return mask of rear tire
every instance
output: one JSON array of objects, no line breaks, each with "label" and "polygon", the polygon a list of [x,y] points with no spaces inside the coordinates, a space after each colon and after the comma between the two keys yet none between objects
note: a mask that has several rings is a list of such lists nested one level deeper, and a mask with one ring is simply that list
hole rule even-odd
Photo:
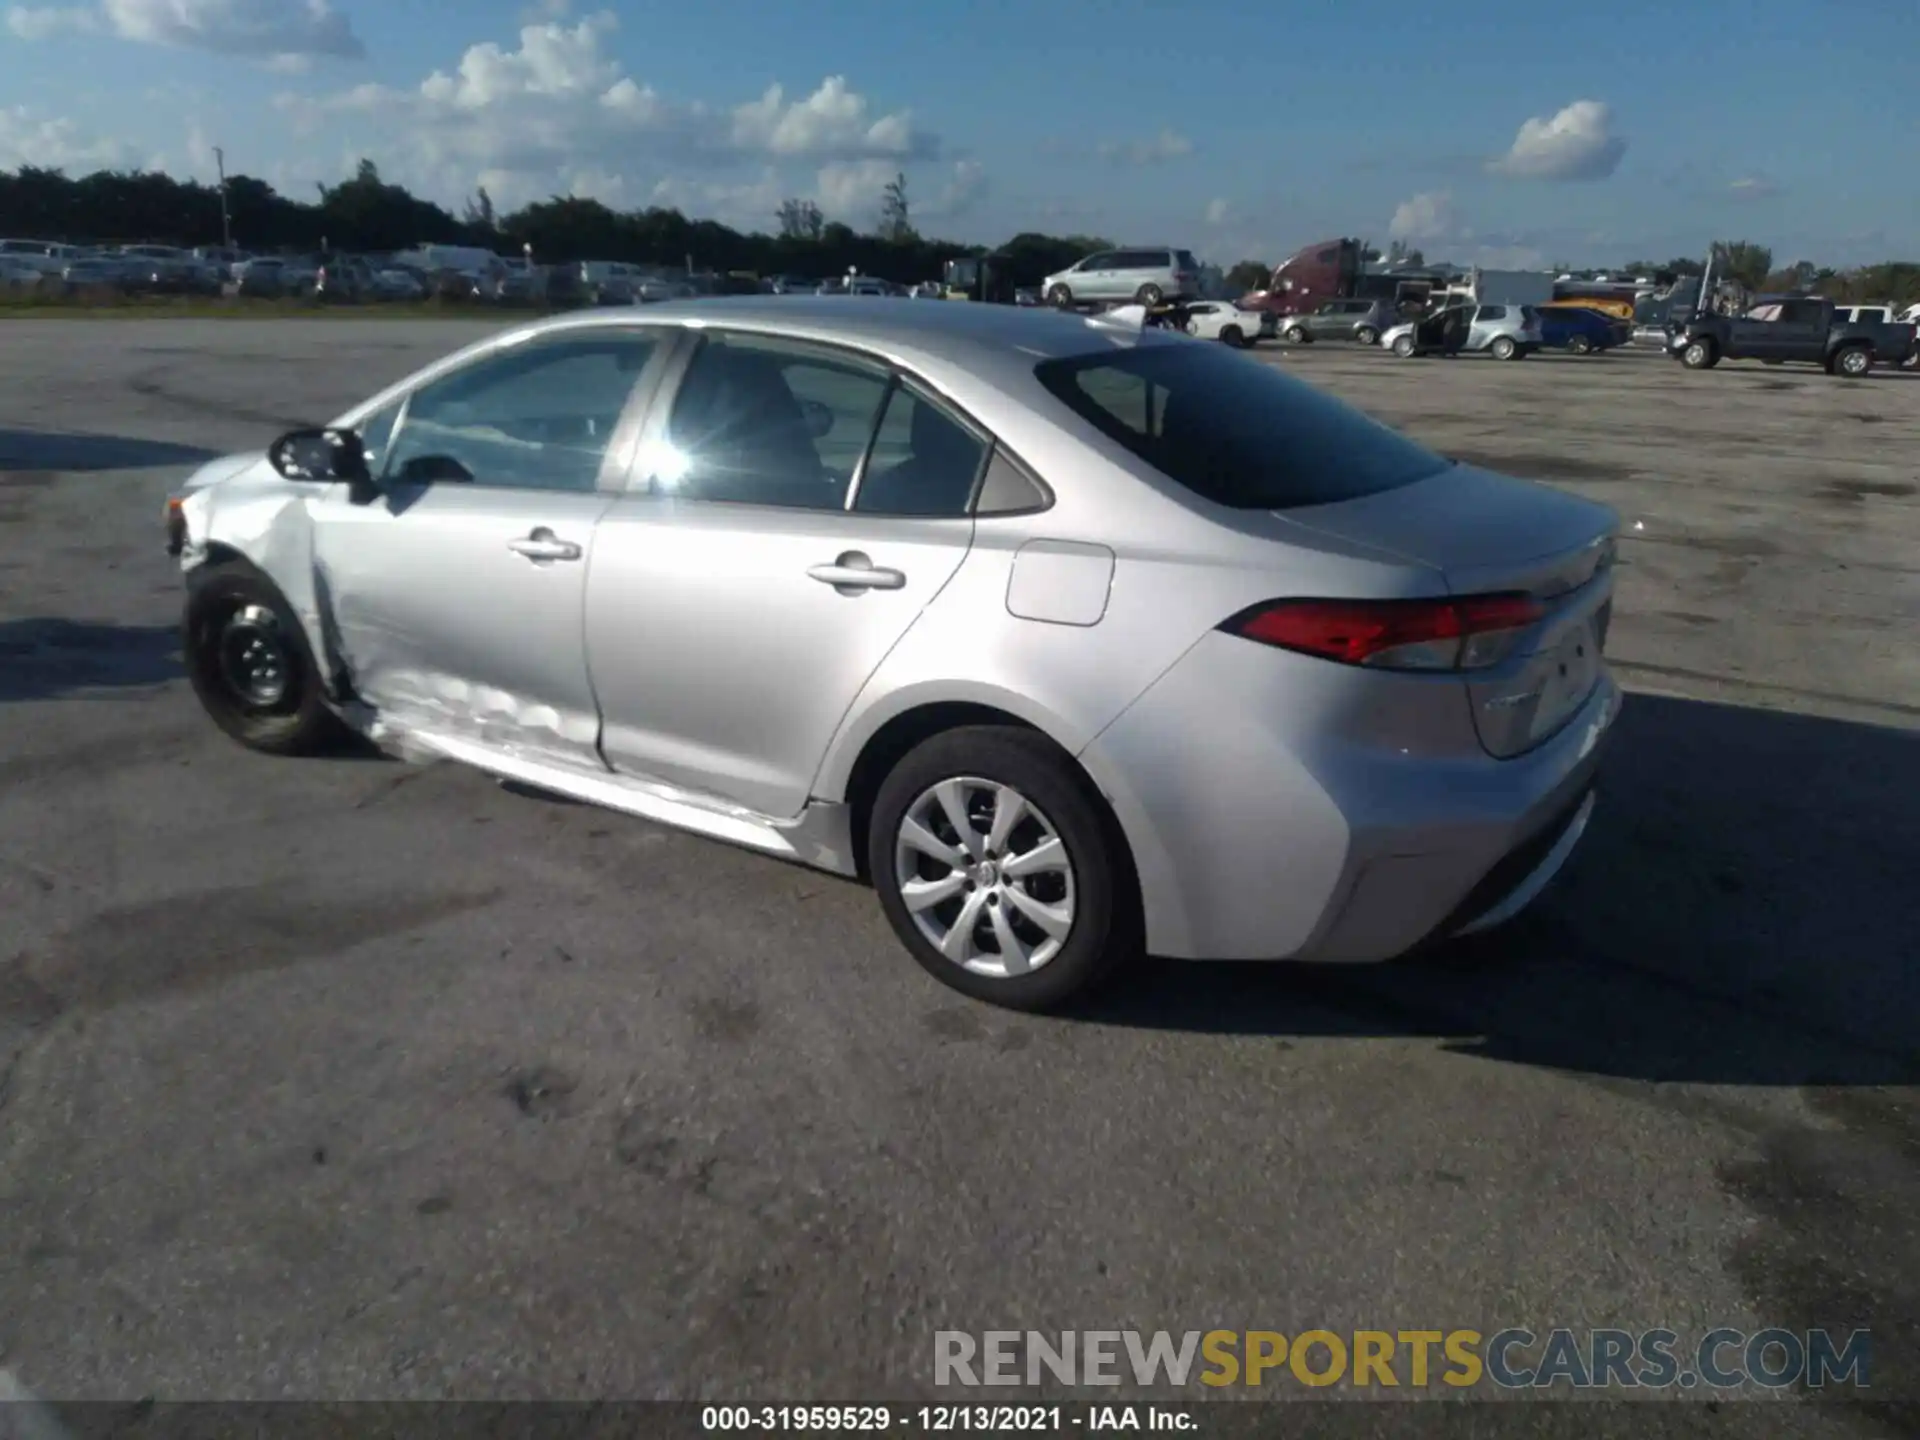
[{"label": "rear tire", "polygon": [[1845,345],[1835,352],[1830,363],[1831,372],[1843,378],[1862,379],[1870,374],[1873,364],[1873,354],[1869,347],[1862,345]]},{"label": "rear tire", "polygon": [[1221,330],[1220,339],[1231,348],[1242,348],[1246,343],[1245,335],[1237,325],[1228,325]]},{"label": "rear tire", "polygon": [[1569,350],[1574,354],[1584,356],[1591,354],[1594,349],[1593,342],[1587,337],[1583,335],[1575,335],[1568,343]]},{"label": "rear tire", "polygon": [[1141,286],[1137,291],[1134,298],[1136,302],[1149,307],[1159,305],[1164,299],[1163,291],[1157,285],[1149,283]]},{"label": "rear tire", "polygon": [[[908,752],[881,784],[873,806],[867,841],[870,871],[888,920],[915,960],[940,982],[973,998],[1018,1010],[1044,1011],[1085,996],[1142,949],[1137,889],[1121,833],[1073,762],[1040,734],[1009,726],[974,726],[939,733]],[[1000,946],[1010,942],[1038,964],[1006,974]],[[998,870],[1044,851],[1049,858],[1011,875]],[[964,838],[943,800],[955,799],[969,828]],[[996,836],[994,821],[1017,813],[1018,824]],[[910,906],[903,887],[917,888],[916,906]],[[928,844],[962,863],[937,858]]]},{"label": "rear tire", "polygon": [[182,626],[182,646],[191,687],[208,715],[221,730],[247,748],[274,755],[307,755],[332,747],[347,737],[347,728],[326,704],[320,674],[303,629],[281,592],[264,574],[245,562],[227,561],[204,566],[190,576]]},{"label": "rear tire", "polygon": [[1372,326],[1360,326],[1355,333],[1355,339],[1361,346],[1372,346],[1377,344],[1379,337],[1378,333]]},{"label": "rear tire", "polygon": [[1307,333],[1303,327],[1297,326],[1287,327],[1282,337],[1290,343],[1297,344],[1305,343],[1307,339]]},{"label": "rear tire", "polygon": [[1490,345],[1490,353],[1496,360],[1510,361],[1519,357],[1519,347],[1510,337],[1502,335],[1495,338]]},{"label": "rear tire", "polygon": [[1414,338],[1409,335],[1401,335],[1394,340],[1391,347],[1393,354],[1400,358],[1411,358],[1415,355],[1416,346]]}]

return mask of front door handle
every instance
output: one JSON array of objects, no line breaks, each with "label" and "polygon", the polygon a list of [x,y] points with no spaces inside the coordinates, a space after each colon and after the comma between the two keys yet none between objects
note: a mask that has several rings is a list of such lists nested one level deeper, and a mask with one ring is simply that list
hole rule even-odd
[{"label": "front door handle", "polygon": [[528,536],[508,541],[508,549],[533,561],[540,562],[580,560],[583,552],[580,544],[559,539],[548,527],[536,527]]},{"label": "front door handle", "polygon": [[896,590],[904,587],[907,578],[901,571],[873,566],[868,556],[859,552],[844,552],[833,563],[813,565],[807,572],[810,578],[832,586],[842,594],[851,594],[870,589]]}]

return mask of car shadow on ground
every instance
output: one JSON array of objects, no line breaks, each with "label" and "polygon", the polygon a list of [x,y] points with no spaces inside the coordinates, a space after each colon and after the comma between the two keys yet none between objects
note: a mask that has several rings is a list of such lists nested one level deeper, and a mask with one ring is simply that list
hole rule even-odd
[{"label": "car shadow on ground", "polygon": [[1638,694],[1629,697],[1601,783],[1601,802],[1580,852],[1535,909],[1504,930],[1386,966],[1320,967],[1156,960],[1080,1012],[1084,1021],[1149,1028],[1286,1036],[1437,1036],[1464,1054],[1617,1078],[1744,1085],[1894,1085],[1920,1081],[1920,758],[1920,733],[1737,706]]},{"label": "car shadow on ground", "polygon": [[178,630],[175,625],[137,625],[47,617],[0,621],[0,703],[58,699],[93,691],[116,691],[160,685],[182,674]]},{"label": "car shadow on ground", "polygon": [[42,472],[88,472],[204,464],[222,453],[201,447],[140,438],[0,428],[0,472],[13,471]]}]

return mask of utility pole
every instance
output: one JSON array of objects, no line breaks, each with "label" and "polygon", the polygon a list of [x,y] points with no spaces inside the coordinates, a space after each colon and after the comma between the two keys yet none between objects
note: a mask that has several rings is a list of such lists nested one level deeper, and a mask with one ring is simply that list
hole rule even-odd
[{"label": "utility pole", "polygon": [[231,228],[224,168],[224,150],[219,147],[214,147],[217,171],[223,235],[223,247],[231,250],[232,244]]}]

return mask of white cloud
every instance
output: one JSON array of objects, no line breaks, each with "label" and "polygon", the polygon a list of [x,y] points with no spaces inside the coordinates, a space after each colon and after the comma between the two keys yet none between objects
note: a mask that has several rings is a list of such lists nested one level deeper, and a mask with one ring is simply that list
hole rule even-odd
[{"label": "white cloud", "polygon": [[605,195],[645,196],[662,173],[751,165],[806,166],[827,196],[849,207],[861,187],[870,195],[858,212],[863,220],[892,174],[938,154],[938,141],[914,125],[909,111],[882,112],[843,77],[828,77],[812,93],[791,98],[778,84],[738,106],[716,105],[671,98],[626,72],[604,44],[619,22],[604,12],[567,24],[556,21],[525,25],[513,49],[489,42],[469,46],[451,71],[435,71],[413,89],[368,83],[322,96],[282,95],[275,102],[300,133],[361,142],[394,180],[442,201],[470,194],[480,172],[492,172],[499,182],[488,189],[503,210],[568,189],[589,176]]},{"label": "white cloud", "polygon": [[1759,176],[1749,176],[1734,181],[1728,188],[1730,193],[1736,198],[1749,199],[1761,199],[1768,198],[1778,193],[1778,187],[1771,181]]},{"label": "white cloud", "polygon": [[30,166],[65,170],[71,173],[89,173],[97,170],[122,168],[134,163],[135,153],[122,142],[84,133],[71,120],[38,117],[24,108],[0,109],[0,172]]},{"label": "white cloud", "polygon": [[[816,199],[827,219],[861,227],[871,222],[879,210],[884,188],[898,174],[898,167],[889,161],[866,160],[862,161],[830,164],[821,168],[817,175]],[[912,195],[909,191],[909,205],[911,210]]]},{"label": "white cloud", "polygon": [[789,103],[780,84],[771,85],[758,100],[736,107],[732,116],[732,139],[737,147],[783,156],[810,156],[828,153],[874,153],[905,157],[916,152],[916,138],[908,112],[873,117],[866,99],[849,88],[844,77],[832,76],[807,98]]},{"label": "white cloud", "polygon": [[1205,212],[1205,223],[1210,226],[1218,226],[1226,223],[1230,215],[1230,207],[1228,201],[1223,198],[1215,198],[1208,203]]},{"label": "white cloud", "polygon": [[952,219],[973,208],[984,196],[987,186],[986,174],[980,161],[969,159],[954,162],[944,181],[928,201],[915,201],[913,213],[917,218],[934,219]]},{"label": "white cloud", "polygon": [[21,39],[35,41],[51,38],[63,32],[86,32],[99,28],[99,16],[91,10],[63,7],[27,7],[15,6],[5,12],[8,32]]},{"label": "white cloud", "polygon": [[1561,181],[1593,181],[1608,178],[1617,170],[1628,142],[1612,133],[1610,106],[1595,100],[1577,100],[1549,118],[1533,117],[1524,122],[1507,154],[1489,163],[1489,170],[1514,178]]},{"label": "white cloud", "polygon": [[1388,234],[1392,240],[1431,242],[1453,238],[1459,228],[1450,192],[1441,191],[1416,194],[1397,206],[1389,225]]},{"label": "white cloud", "polygon": [[265,60],[289,56],[359,59],[366,51],[345,17],[332,9],[327,0],[98,0],[98,5],[85,7],[15,7],[6,12],[9,31],[26,40],[46,39],[64,31],[103,32],[128,41]]},{"label": "white cloud", "polygon": [[1194,146],[1191,140],[1169,128],[1163,128],[1157,135],[1149,139],[1126,142],[1106,142],[1099,147],[1101,155],[1110,160],[1137,166],[1146,166],[1183,158],[1193,153]]}]

